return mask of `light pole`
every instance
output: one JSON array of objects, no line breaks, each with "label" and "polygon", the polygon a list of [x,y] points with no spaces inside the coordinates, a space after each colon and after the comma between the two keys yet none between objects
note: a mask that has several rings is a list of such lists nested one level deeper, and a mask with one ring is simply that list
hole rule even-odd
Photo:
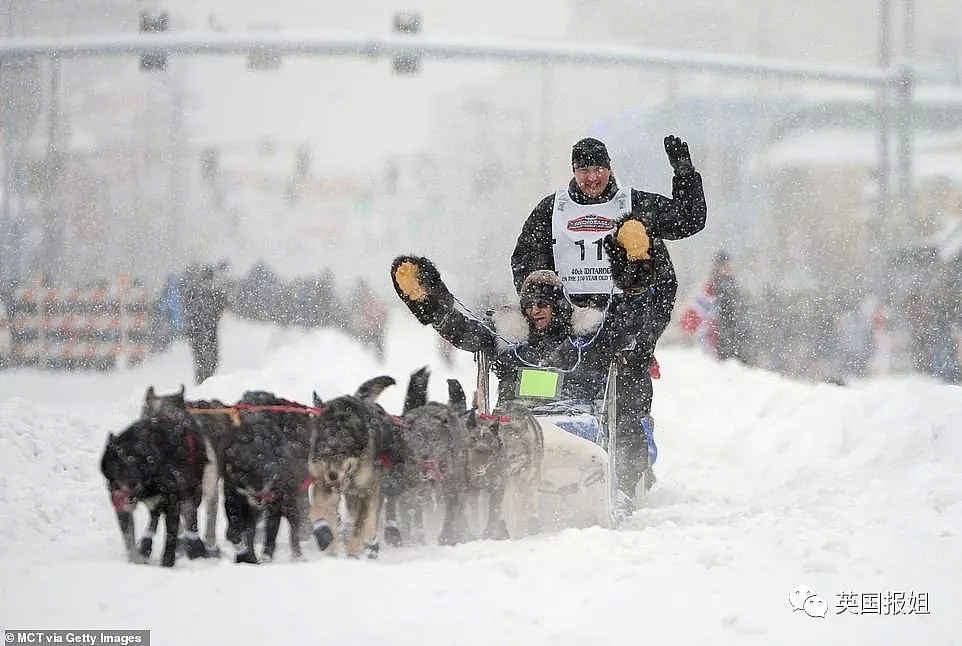
[{"label": "light pole", "polygon": [[[878,153],[877,181],[878,199],[877,207],[879,227],[887,227],[889,222],[890,208],[890,183],[891,167],[889,143],[889,83],[879,84],[877,97],[878,131],[877,143]],[[890,70],[891,60],[891,0],[880,0],[879,9],[879,26],[878,61],[880,70],[885,71]]]},{"label": "light pole", "polygon": [[913,194],[913,137],[914,133],[913,106],[914,79],[910,67],[914,53],[914,11],[913,0],[903,0],[902,32],[903,40],[903,60],[896,88],[898,104],[897,142],[899,158],[898,173],[899,216],[910,226],[913,233],[917,233],[917,223],[915,219],[915,202]]}]

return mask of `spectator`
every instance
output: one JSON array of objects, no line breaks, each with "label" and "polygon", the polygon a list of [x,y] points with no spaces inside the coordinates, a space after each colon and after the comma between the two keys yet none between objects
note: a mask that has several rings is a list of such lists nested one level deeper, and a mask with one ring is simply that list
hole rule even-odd
[{"label": "spectator", "polygon": [[351,331],[365,345],[373,349],[378,362],[384,362],[385,356],[384,337],[388,311],[386,305],[378,299],[371,289],[366,280],[359,278],[351,298],[350,316]]},{"label": "spectator", "polygon": [[184,282],[183,291],[184,331],[192,352],[194,365],[195,383],[199,384],[215,373],[218,362],[218,325],[227,304],[226,293],[214,283],[213,268],[205,265],[196,272],[188,272],[188,277]]}]

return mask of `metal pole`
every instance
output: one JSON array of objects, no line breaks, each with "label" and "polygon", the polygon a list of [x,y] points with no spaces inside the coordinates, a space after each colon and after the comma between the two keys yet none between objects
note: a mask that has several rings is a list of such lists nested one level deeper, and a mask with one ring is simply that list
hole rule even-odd
[{"label": "metal pole", "polygon": [[903,226],[907,226],[910,234],[914,236],[918,234],[918,223],[915,217],[912,170],[913,166],[913,148],[912,144],[913,132],[913,88],[914,82],[910,69],[905,65],[897,82],[897,118],[896,127],[898,150],[898,201],[899,211],[898,215]]},{"label": "metal pole", "polygon": [[913,188],[913,146],[914,126],[913,103],[914,81],[910,66],[914,55],[914,11],[913,0],[903,0],[903,66],[898,82],[899,115],[898,132],[898,141],[899,167],[898,166],[900,218],[910,226],[913,233],[917,234],[918,223],[915,216],[915,200]]},{"label": "metal pole", "polygon": [[647,50],[628,47],[537,43],[481,42],[430,40],[416,37],[388,38],[349,37],[291,32],[266,35],[180,34],[142,34],[128,38],[78,37],[50,39],[11,39],[6,42],[0,41],[0,59],[57,55],[63,58],[94,56],[125,56],[149,54],[188,55],[243,55],[268,50],[278,55],[308,55],[350,57],[372,60],[400,55],[445,60],[471,60],[563,64],[641,67],[789,79],[876,85],[887,81],[886,74],[875,68],[842,68],[808,64],[790,60],[770,59],[687,51]]},{"label": "metal pole", "polygon": [[59,185],[63,169],[63,163],[60,147],[60,104],[61,62],[57,56],[52,56],[49,63],[49,91],[47,144],[41,214],[43,228],[42,233],[41,257],[38,263],[45,280],[49,285],[59,279],[60,257],[60,234],[61,226],[59,208]]},{"label": "metal pole", "polygon": [[551,147],[550,143],[551,133],[550,119],[551,79],[552,70],[548,63],[542,63],[541,68],[540,107],[539,129],[540,133],[539,159],[541,186],[547,185],[550,177],[550,161]]},{"label": "metal pole", "polygon": [[5,260],[0,263],[0,294],[15,277],[15,265],[19,265],[19,254],[18,245],[14,241],[14,229],[13,216],[11,210],[11,191],[13,187],[12,174],[13,168],[11,135],[7,128],[2,128],[3,159],[4,168],[0,192],[0,245],[0,254]]},{"label": "metal pole", "polygon": [[[877,180],[878,198],[877,209],[879,229],[887,228],[889,223],[890,207],[891,163],[889,145],[889,85],[885,83],[879,86],[877,99],[878,121],[878,134],[877,141],[878,155]],[[883,71],[888,71],[891,64],[891,11],[890,0],[880,0],[879,11],[879,68]]]},{"label": "metal pole", "polygon": [[[183,161],[183,93],[180,79],[172,76],[173,70],[168,66],[168,82],[171,105],[170,165],[170,186],[171,200],[169,216],[170,225],[169,238],[170,248],[165,250],[168,256],[166,270],[179,266],[183,261],[183,228],[184,201],[186,194],[183,183],[184,178],[181,168]],[[153,272],[145,272],[156,274],[157,268],[153,267]],[[169,259],[173,259],[172,267]]]},{"label": "metal pole", "polygon": [[906,63],[911,62],[915,55],[914,48],[915,35],[914,0],[903,0],[903,55]]}]

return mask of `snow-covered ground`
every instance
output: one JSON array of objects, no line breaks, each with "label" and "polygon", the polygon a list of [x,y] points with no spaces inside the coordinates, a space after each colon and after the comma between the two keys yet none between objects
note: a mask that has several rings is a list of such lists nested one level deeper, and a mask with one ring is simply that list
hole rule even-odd
[{"label": "snow-covered ground", "polygon": [[[664,377],[656,384],[655,414],[659,443],[658,483],[628,527],[615,531],[594,528],[511,541],[385,550],[379,562],[321,558],[309,543],[305,562],[289,562],[283,539],[275,563],[254,567],[180,560],[174,570],[127,564],[97,463],[106,436],[134,419],[146,385],[165,392],[187,383],[189,397],[217,397],[232,401],[248,388],[270,389],[285,397],[309,402],[312,389],[324,397],[345,393],[373,374],[392,374],[400,382],[381,399],[390,411],[398,411],[409,372],[427,362],[435,366],[432,395],[443,398],[444,377],[457,376],[469,387],[473,382],[472,358],[462,352],[453,373],[439,366],[433,334],[397,313],[390,328],[387,363],[379,367],[367,352],[335,331],[284,330],[227,319],[222,326],[222,370],[200,388],[190,386],[190,358],[183,344],[137,368],[99,376],[0,371],[0,628],[148,628],[155,644],[527,644],[906,644],[959,644],[957,604],[962,604],[962,433],[962,390],[920,378],[879,379],[844,387],[798,383],[735,364],[716,364],[693,350],[665,347],[658,353]],[[789,594],[798,585],[810,585],[828,604],[824,619],[791,609]],[[864,614],[877,598],[881,614]]]}]

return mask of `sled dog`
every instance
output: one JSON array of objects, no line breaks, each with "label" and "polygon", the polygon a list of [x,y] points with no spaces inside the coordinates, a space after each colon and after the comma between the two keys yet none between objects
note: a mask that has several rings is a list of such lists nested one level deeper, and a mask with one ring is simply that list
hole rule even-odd
[{"label": "sled dog", "polygon": [[314,493],[310,516],[316,541],[321,551],[334,552],[334,531],[338,528],[337,511],[342,496],[352,523],[346,546],[347,556],[358,557],[364,552],[370,558],[376,558],[379,549],[378,536],[378,521],[381,499],[382,474],[403,460],[395,435],[395,423],[375,401],[381,392],[396,382],[390,376],[372,378],[360,386],[354,395],[341,396],[325,403],[314,394],[314,406],[324,410],[315,419],[310,445],[308,466],[313,479]]},{"label": "sled dog", "polygon": [[[135,545],[133,509],[138,502],[143,502],[154,516],[164,515],[166,533],[161,565],[169,567],[175,564],[181,513],[189,527],[196,527],[197,508],[201,501],[203,476],[208,460],[199,431],[191,418],[176,419],[166,416],[156,416],[136,421],[118,435],[109,434],[101,460],[101,471],[106,480],[111,502],[115,510],[128,559],[132,562],[144,562],[149,555],[152,536],[145,537],[148,549],[138,551]],[[206,556],[206,551],[200,538],[194,535],[187,545],[188,557]]]},{"label": "sled dog", "polygon": [[228,436],[223,453],[224,503],[228,521],[227,538],[235,548],[235,562],[257,564],[254,548],[254,539],[257,522],[262,513],[265,517],[265,535],[262,558],[272,561],[281,518],[286,518],[290,528],[290,543],[292,558],[301,558],[300,529],[302,514],[302,500],[306,489],[301,486],[306,478],[306,461],[297,459],[288,438],[270,416],[260,413],[243,413],[243,424]]},{"label": "sled dog", "polygon": [[[233,419],[229,413],[206,414],[199,413],[195,414],[188,413],[188,409],[205,410],[227,410],[226,405],[218,400],[185,400],[185,388],[182,384],[180,390],[174,394],[158,395],[153,386],[148,387],[144,397],[141,413],[141,418],[164,417],[179,420],[190,417],[199,429],[208,463],[203,475],[203,496],[206,520],[203,541],[209,555],[215,556],[219,554],[216,535],[217,512],[219,500],[219,485],[223,461],[223,446],[234,426]],[[155,533],[159,517],[152,512],[146,536],[141,539],[141,550],[149,555],[150,547],[149,538]],[[188,541],[198,531],[198,527],[188,525],[187,531]]]},{"label": "sled dog", "polygon": [[[423,507],[436,499],[444,501],[444,516],[442,527],[437,539],[440,544],[452,545],[465,540],[465,530],[463,522],[465,475],[464,421],[460,412],[465,406],[465,394],[457,380],[448,380],[449,404],[427,401],[427,389],[430,373],[426,366],[411,375],[405,401],[400,430],[403,447],[406,453],[404,491],[397,499],[389,499],[387,513],[389,523],[393,520],[395,506],[400,505],[403,521],[409,537],[419,540],[423,534]],[[408,525],[409,513],[414,515],[413,527]]]},{"label": "sled dog", "polygon": [[509,534],[503,511],[503,504],[506,498],[527,524],[527,533],[537,533],[540,529],[537,502],[538,487],[541,483],[544,458],[544,440],[541,426],[527,408],[520,403],[509,402],[493,410],[493,415],[477,415],[473,412],[468,415],[467,428],[466,486],[468,491],[489,494],[488,518],[483,537],[490,539],[507,539]]}]

